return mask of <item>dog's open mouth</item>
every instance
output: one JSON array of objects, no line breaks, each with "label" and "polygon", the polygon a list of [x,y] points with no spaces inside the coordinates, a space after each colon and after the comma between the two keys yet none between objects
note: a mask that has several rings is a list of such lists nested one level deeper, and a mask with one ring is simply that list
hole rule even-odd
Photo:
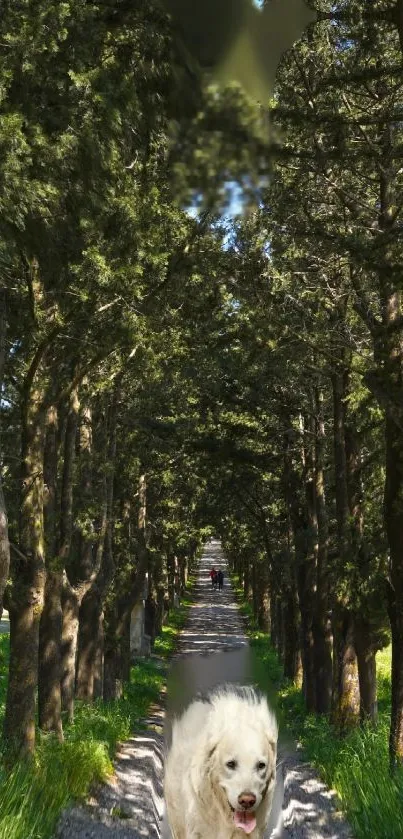
[{"label": "dog's open mouth", "polygon": [[236,827],[242,830],[247,834],[251,833],[255,829],[256,825],[256,817],[254,812],[242,810],[243,811],[233,810],[233,816],[234,822]]}]

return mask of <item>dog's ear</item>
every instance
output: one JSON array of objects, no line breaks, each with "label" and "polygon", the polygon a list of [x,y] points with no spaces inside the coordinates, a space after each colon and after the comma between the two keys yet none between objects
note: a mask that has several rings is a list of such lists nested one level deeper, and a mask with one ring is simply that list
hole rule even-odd
[{"label": "dog's ear", "polygon": [[260,721],[262,725],[265,737],[269,745],[270,753],[274,754],[274,759],[276,759],[278,734],[278,726],[276,718],[273,712],[269,708],[265,700],[259,703],[259,712]]},{"label": "dog's ear", "polygon": [[211,807],[212,800],[212,795],[214,795],[215,761],[218,745],[218,741],[210,736],[206,736],[205,741],[201,744],[197,754],[195,754],[192,763],[191,774],[193,790],[199,801],[204,807]]}]

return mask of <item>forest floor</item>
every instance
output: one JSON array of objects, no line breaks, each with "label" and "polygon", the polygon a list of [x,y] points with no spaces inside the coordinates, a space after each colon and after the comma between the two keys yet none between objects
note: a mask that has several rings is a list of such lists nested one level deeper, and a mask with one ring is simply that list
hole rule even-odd
[{"label": "forest floor", "polygon": [[[58,839],[128,839],[167,839],[170,834],[164,819],[162,786],[164,742],[169,736],[169,722],[172,714],[181,710],[198,690],[209,689],[221,681],[250,682],[253,669],[248,642],[230,583],[226,576],[223,592],[212,590],[208,574],[212,566],[226,568],[219,544],[213,541],[206,549],[202,558],[189,616],[170,667],[167,697],[153,707],[146,721],[147,729],[122,745],[116,757],[114,775],[109,783],[99,787],[85,806],[71,808],[63,813],[56,835]],[[301,760],[296,749],[280,731],[278,779],[271,821],[266,839],[350,839],[352,832],[336,808],[335,796],[325,786],[311,766]]]}]

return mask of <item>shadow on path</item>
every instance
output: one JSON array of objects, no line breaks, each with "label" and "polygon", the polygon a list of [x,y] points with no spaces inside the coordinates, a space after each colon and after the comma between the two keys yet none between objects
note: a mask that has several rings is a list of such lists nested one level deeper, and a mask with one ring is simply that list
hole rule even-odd
[{"label": "shadow on path", "polygon": [[[147,721],[148,729],[123,745],[116,758],[114,781],[98,789],[94,798],[85,807],[73,808],[63,814],[57,835],[61,839],[137,839],[169,839],[170,833],[163,817],[162,779],[165,738],[169,743],[171,718],[183,709],[199,690],[208,690],[225,681],[246,683],[253,681],[253,664],[250,650],[236,605],[219,543],[214,541],[206,546],[200,565],[192,606],[186,628],[182,632],[177,651],[170,668],[166,714],[162,703],[152,711]],[[272,817],[265,839],[350,839],[351,832],[335,810],[333,794],[326,789],[310,766],[302,763],[284,741],[280,741],[279,755],[281,760]],[[212,566],[223,569],[225,576],[223,591],[212,590],[209,573]]]}]

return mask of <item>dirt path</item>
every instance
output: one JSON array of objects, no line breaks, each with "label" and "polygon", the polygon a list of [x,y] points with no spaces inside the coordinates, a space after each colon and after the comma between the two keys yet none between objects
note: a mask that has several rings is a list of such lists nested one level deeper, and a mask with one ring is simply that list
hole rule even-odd
[{"label": "dirt path", "polygon": [[[213,564],[226,570],[219,543],[212,543],[206,547],[201,563],[195,593],[195,602],[191,609],[187,626],[183,632],[170,672],[167,713],[162,706],[153,709],[148,720],[148,730],[126,742],[117,756],[115,764],[116,772],[113,781],[101,788],[87,806],[70,809],[63,814],[57,834],[58,839],[157,839],[170,836],[163,818],[162,780],[163,768],[164,734],[169,738],[169,716],[181,710],[198,690],[207,689],[222,681],[243,681],[249,678],[250,659],[247,641],[228,579],[222,592],[212,590],[207,574]],[[319,780],[313,770],[287,748],[280,746],[280,764],[278,772],[278,784],[273,810],[273,817],[266,839],[349,839],[352,834],[334,807],[334,797]]]}]

